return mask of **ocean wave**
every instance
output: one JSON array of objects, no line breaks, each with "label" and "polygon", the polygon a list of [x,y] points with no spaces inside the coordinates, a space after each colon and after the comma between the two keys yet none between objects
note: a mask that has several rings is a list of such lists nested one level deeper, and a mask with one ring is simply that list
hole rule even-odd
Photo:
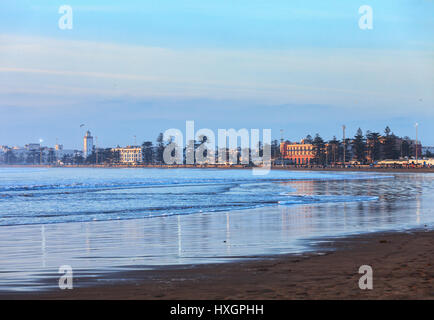
[{"label": "ocean wave", "polygon": [[349,202],[372,201],[378,200],[379,198],[375,196],[346,196],[324,195],[292,195],[287,197],[289,198],[278,202],[279,205],[289,205],[304,204],[327,203]]},{"label": "ocean wave", "polygon": [[[54,169],[37,172],[27,172],[13,171],[8,177],[7,170],[5,178],[0,183],[0,225],[42,224],[133,219],[160,217],[171,215],[226,211],[255,208],[264,206],[304,204],[335,202],[367,201],[377,199],[372,197],[294,195],[294,192],[310,194],[315,192],[312,185],[328,193],[323,187],[328,180],[333,187],[339,184],[332,181],[371,179],[380,179],[391,178],[386,175],[272,171],[268,177],[254,176],[247,170],[160,170],[156,169],[142,170],[120,170],[86,169],[74,170]],[[302,185],[308,190],[299,189]]]}]

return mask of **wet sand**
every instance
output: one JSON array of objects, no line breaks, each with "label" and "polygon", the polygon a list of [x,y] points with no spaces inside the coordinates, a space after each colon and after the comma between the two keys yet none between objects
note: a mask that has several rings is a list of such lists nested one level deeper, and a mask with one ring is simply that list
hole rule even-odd
[{"label": "wet sand", "polygon": [[[122,281],[111,281],[101,286],[76,287],[72,290],[63,291],[58,289],[43,293],[0,294],[0,299],[434,299],[434,230],[420,229],[415,231],[383,233],[375,233],[326,241],[315,245],[315,252],[298,255],[283,255],[259,258],[254,260],[221,264],[210,264],[194,266],[175,267],[148,271],[143,270],[118,273],[113,277],[109,275],[104,277],[122,279]],[[360,275],[357,271],[361,265],[370,265],[373,269],[373,290],[360,290],[358,286]],[[75,284],[84,285],[85,279],[75,279]]]}]

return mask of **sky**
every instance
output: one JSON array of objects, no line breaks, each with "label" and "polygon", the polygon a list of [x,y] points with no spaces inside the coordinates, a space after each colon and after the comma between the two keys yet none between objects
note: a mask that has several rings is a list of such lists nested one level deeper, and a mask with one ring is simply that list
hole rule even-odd
[{"label": "sky", "polygon": [[[282,128],[285,140],[297,141],[309,134],[320,133],[323,138],[342,137],[342,124],[347,126],[347,136],[353,136],[358,129],[383,132],[387,124],[397,135],[415,137],[415,122],[419,123],[419,137],[424,145],[434,145],[434,0],[310,0],[220,0],[98,1],[94,0],[30,1],[0,1],[0,145],[21,145],[42,140],[44,145],[63,144],[65,148],[81,148],[85,130],[98,137],[98,146],[130,145],[148,140],[155,141],[158,133],[176,127],[184,132],[186,120],[195,120],[195,128],[226,129],[272,129],[272,137],[279,140]],[[72,29],[59,29],[59,8],[68,4],[73,11]],[[361,29],[359,7],[369,4],[373,13],[373,29]]]}]

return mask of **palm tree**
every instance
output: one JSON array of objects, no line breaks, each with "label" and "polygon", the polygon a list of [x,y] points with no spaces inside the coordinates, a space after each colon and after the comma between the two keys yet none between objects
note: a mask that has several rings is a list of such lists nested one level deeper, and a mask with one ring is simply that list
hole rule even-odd
[{"label": "palm tree", "polygon": [[160,133],[157,138],[157,162],[161,164],[163,163],[163,158],[164,148],[164,138],[163,133]]},{"label": "palm tree", "polygon": [[371,161],[374,162],[378,160],[380,160],[380,139],[381,135],[377,132],[368,132],[367,135],[367,144],[368,154]]},{"label": "palm tree", "polygon": [[304,140],[305,143],[308,144],[312,144],[313,142],[313,141],[312,137],[309,133]]},{"label": "palm tree", "polygon": [[354,150],[354,154],[357,160],[361,162],[364,162],[365,160],[365,146],[366,148],[364,136],[362,130],[359,128],[352,142]]},{"label": "palm tree", "polygon": [[143,162],[146,164],[151,164],[153,159],[152,141],[144,141],[142,145],[142,152]]},{"label": "palm tree", "polygon": [[384,153],[384,154],[387,159],[398,159],[399,157],[399,150],[396,149],[396,141],[397,137],[392,133],[391,132],[390,128],[387,126],[385,129]]},{"label": "palm tree", "polygon": [[333,139],[329,141],[327,151],[327,153],[330,155],[328,161],[336,165],[337,160],[339,157],[339,147],[340,143],[337,139],[336,136],[333,136]]},{"label": "palm tree", "polygon": [[320,136],[319,134],[316,134],[314,139],[313,139],[312,143],[314,147],[315,157],[315,162],[318,164],[324,164],[325,162],[325,158],[324,149],[325,145],[324,141]]}]

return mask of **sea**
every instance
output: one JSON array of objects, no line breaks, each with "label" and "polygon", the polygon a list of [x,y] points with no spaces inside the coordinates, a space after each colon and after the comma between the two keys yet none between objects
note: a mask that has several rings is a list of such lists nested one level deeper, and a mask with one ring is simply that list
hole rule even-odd
[{"label": "sea", "polygon": [[298,254],[318,250],[316,244],[331,238],[382,231],[403,231],[418,228],[431,228],[434,224],[434,173],[384,173],[272,170],[268,175],[256,176],[249,169],[163,168],[67,168],[1,167],[0,172],[0,291],[24,291],[53,289],[58,285],[59,268],[66,265],[72,268],[75,277],[87,278],[82,285],[91,285],[120,278],[108,276],[129,270],[160,268],[208,263],[221,263],[287,253]]}]

